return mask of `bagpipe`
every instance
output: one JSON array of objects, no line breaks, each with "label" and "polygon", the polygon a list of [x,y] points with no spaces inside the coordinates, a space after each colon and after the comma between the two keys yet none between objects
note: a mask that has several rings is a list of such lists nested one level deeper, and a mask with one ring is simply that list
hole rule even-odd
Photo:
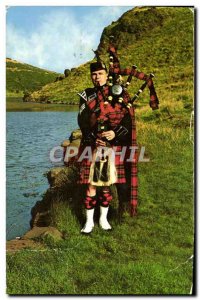
[{"label": "bagpipe", "polygon": [[[103,99],[105,111],[108,103],[110,103],[112,107],[117,102],[128,109],[130,113],[130,115],[133,110],[133,105],[143,91],[148,86],[150,93],[150,106],[153,110],[158,108],[159,101],[155,90],[152,78],[155,76],[151,72],[148,76],[142,72],[137,72],[137,66],[133,64],[132,68],[127,68],[123,69],[121,68],[117,53],[116,48],[114,44],[114,37],[110,36],[109,46],[108,50],[109,56],[109,64],[108,79],[107,83],[109,91],[106,95],[104,92],[104,88],[99,86],[99,92],[100,90]],[[104,149],[100,156],[97,148],[94,153],[93,161],[90,170],[90,183],[97,186],[108,186],[111,184],[116,182],[117,178],[116,170],[114,162],[106,152]],[[99,112],[99,115],[97,119],[98,129],[98,133],[108,130],[107,127],[107,119],[104,112],[97,106],[97,116]],[[136,77],[137,79],[144,80],[144,82],[137,91],[132,98],[128,94],[127,90],[131,82],[133,77]],[[131,215],[135,215],[137,210],[137,195],[134,194],[134,190],[136,188],[132,182],[133,187],[131,190]],[[132,146],[134,146],[136,142],[134,122],[133,119],[132,132]],[[101,62],[100,56],[97,49],[97,51],[94,51],[97,61]],[[132,172],[133,174],[135,171],[136,165],[137,164],[133,162],[131,166]],[[128,76],[127,81],[124,83],[121,76]]]},{"label": "bagpipe", "polygon": [[[153,110],[158,108],[159,101],[155,90],[152,78],[155,76],[151,72],[148,76],[142,72],[137,72],[137,66],[133,64],[132,68],[128,68],[122,69],[120,65],[120,62],[118,58],[117,49],[114,42],[114,36],[110,36],[109,41],[108,54],[109,52],[109,68],[108,77],[109,95],[106,97],[103,92],[103,88],[101,91],[105,104],[110,102],[112,104],[118,102],[125,105],[128,109],[132,108],[134,102],[138,99],[139,95],[143,92],[146,86],[148,86],[150,91],[150,100],[149,104]],[[128,91],[127,90],[131,82],[133,77],[136,77],[137,79],[144,80],[144,82],[135,94],[129,101],[125,103],[123,97],[124,93]],[[101,61],[100,56],[98,50],[94,51],[97,61]],[[123,83],[122,76],[128,76],[126,83]]]}]

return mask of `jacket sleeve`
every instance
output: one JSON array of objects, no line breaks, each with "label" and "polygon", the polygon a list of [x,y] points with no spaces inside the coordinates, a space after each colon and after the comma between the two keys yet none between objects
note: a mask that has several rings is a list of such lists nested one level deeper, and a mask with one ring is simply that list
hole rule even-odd
[{"label": "jacket sleeve", "polygon": [[87,105],[85,100],[81,97],[80,98],[79,107],[78,120],[78,124],[81,130],[83,135],[87,134],[89,131],[89,120],[90,114],[89,109]]},{"label": "jacket sleeve", "polygon": [[81,129],[83,142],[90,143],[94,143],[96,139],[96,136],[91,128],[90,123],[91,113],[85,100],[81,97],[80,98],[79,110],[78,117],[78,124],[80,128]]}]

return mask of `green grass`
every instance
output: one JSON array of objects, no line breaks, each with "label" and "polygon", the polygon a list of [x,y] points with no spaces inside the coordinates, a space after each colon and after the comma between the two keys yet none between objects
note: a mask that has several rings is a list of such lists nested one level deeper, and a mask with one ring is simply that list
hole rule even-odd
[{"label": "green grass", "polygon": [[15,61],[16,60],[7,59],[6,62],[6,86],[7,96],[13,96],[17,97],[21,96],[26,92],[32,92],[35,90],[42,88],[42,86],[54,81],[60,74],[55,72],[50,71],[35,67],[28,64],[23,63]]},{"label": "green grass", "polygon": [[[60,231],[65,232],[65,240],[58,242],[47,240],[42,241],[46,244],[46,252],[32,252],[28,250],[23,250],[14,254],[8,253],[7,258],[7,294],[60,294],[123,295],[160,294],[166,295],[170,294],[177,295],[189,294],[192,282],[192,259],[183,264],[193,253],[194,212],[193,183],[193,146],[189,139],[189,128],[175,128],[170,120],[166,122],[153,120],[148,123],[141,122],[138,115],[138,140],[140,144],[146,146],[146,154],[151,160],[147,163],[139,163],[139,214],[134,219],[125,214],[123,221],[120,225],[116,217],[116,199],[113,203],[109,218],[113,228],[113,232],[104,232],[96,225],[93,233],[89,236],[82,236],[80,232],[82,220],[77,219],[67,202],[55,198],[53,209],[53,223]],[[61,192],[57,197],[66,198],[66,194]]]},{"label": "green grass", "polygon": [[57,111],[75,110],[75,111],[79,108],[75,105],[69,105],[55,104],[40,103],[28,102],[23,102],[22,98],[11,97],[7,97],[6,100],[6,110],[7,112],[16,111]]}]

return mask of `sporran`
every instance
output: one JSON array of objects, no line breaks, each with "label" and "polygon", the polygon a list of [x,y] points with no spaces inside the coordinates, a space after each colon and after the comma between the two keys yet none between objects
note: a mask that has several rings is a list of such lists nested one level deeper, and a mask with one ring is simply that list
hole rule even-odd
[{"label": "sporran", "polygon": [[90,166],[89,183],[96,186],[108,186],[115,183],[117,180],[117,173],[115,165],[115,154],[112,148],[104,147],[98,147],[98,148],[94,150],[91,167]]}]

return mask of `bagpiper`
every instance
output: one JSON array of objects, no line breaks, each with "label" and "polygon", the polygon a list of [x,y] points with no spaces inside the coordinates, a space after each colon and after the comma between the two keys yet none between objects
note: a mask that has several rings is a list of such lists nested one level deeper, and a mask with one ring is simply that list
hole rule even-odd
[{"label": "bagpiper", "polygon": [[[91,77],[94,87],[86,89],[79,94],[80,100],[78,119],[78,123],[82,133],[82,138],[79,151],[80,165],[80,173],[79,184],[85,184],[87,188],[84,199],[84,203],[86,214],[86,223],[80,232],[88,234],[92,232],[94,225],[94,211],[96,206],[100,205],[100,214],[99,225],[104,230],[111,230],[111,226],[107,220],[107,216],[112,196],[110,186],[115,183],[117,189],[119,204],[119,210],[121,215],[125,203],[130,202],[130,211],[132,216],[137,214],[138,194],[137,163],[137,149],[135,115],[133,103],[147,85],[150,91],[150,106],[153,110],[158,108],[159,103],[152,80],[153,75],[148,76],[142,72],[138,72],[136,65],[131,68],[121,69],[116,49],[112,41],[108,48],[110,60],[108,70],[104,63],[97,54],[97,62],[90,63],[90,71]],[[127,90],[133,76],[144,81],[144,83],[132,99]],[[121,75],[128,75],[127,83],[122,82]],[[133,149],[135,149],[133,157],[129,158]],[[97,195],[97,186],[99,191]]]}]

